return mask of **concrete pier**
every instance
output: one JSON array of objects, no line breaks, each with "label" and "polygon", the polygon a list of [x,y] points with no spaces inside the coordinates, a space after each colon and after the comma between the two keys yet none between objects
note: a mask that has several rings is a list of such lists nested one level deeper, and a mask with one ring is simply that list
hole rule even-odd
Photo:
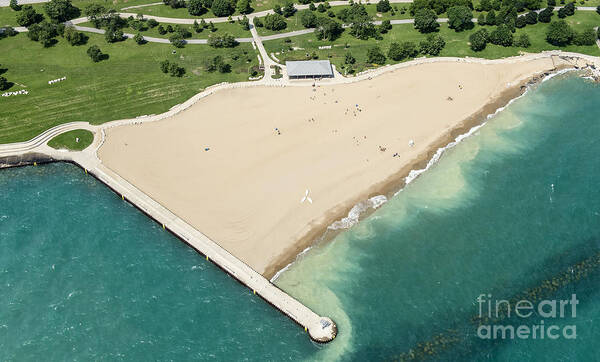
[{"label": "concrete pier", "polygon": [[[334,339],[337,333],[337,327],[330,318],[320,316],[298,301],[278,288],[268,280],[203,234],[118,175],[103,165],[96,155],[96,151],[102,143],[101,130],[86,123],[77,123],[59,126],[47,131],[30,141],[16,144],[0,145],[0,168],[43,162],[62,161],[72,162],[78,165],[116,192],[121,197],[141,210],[207,258],[276,308],[302,326],[308,333],[311,339],[324,344]],[[93,144],[82,152],[69,152],[55,150],[47,146],[46,142],[56,135],[74,129],[86,129],[96,132]]]}]

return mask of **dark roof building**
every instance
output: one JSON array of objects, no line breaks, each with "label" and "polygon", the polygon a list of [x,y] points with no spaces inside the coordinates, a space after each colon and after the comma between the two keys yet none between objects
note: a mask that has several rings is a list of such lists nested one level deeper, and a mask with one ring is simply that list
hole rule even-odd
[{"label": "dark roof building", "polygon": [[311,60],[307,61],[286,61],[287,74],[290,79],[298,79],[321,78],[327,77],[328,78],[333,78],[334,76],[332,67],[329,60]]}]

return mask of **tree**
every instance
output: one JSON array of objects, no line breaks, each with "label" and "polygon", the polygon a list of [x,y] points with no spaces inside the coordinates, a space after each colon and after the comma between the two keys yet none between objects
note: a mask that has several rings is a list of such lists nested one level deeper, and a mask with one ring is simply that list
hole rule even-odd
[{"label": "tree", "polygon": [[195,33],[200,33],[204,30],[203,29],[198,23],[195,19],[194,22],[192,26],[193,29]]},{"label": "tree", "polygon": [[180,33],[176,32],[168,38],[170,43],[174,46],[178,48],[182,48],[184,47],[186,43],[183,36]]},{"label": "tree", "polygon": [[338,22],[332,19],[325,17],[321,17],[317,19],[317,25],[315,31],[317,39],[323,40],[327,40],[332,41],[336,39],[342,34],[343,30],[342,25]]},{"label": "tree", "polygon": [[291,2],[287,2],[282,9],[282,15],[287,18],[295,14],[296,10],[293,3]]},{"label": "tree", "polygon": [[153,28],[154,28],[159,25],[159,22],[154,19],[149,19],[147,22],[148,27],[152,29]]},{"label": "tree", "polygon": [[2,91],[6,90],[10,88],[12,84],[4,77],[0,76],[0,90]]},{"label": "tree", "polygon": [[344,9],[338,13],[338,18],[345,22],[350,23],[350,34],[359,39],[366,40],[377,35],[376,29],[364,5],[355,3],[348,8]]},{"label": "tree", "polygon": [[448,20],[449,28],[453,29],[457,32],[472,28],[473,26],[472,17],[473,19],[472,11],[466,6],[454,6],[448,9]]},{"label": "tree", "polygon": [[423,33],[427,33],[435,31],[439,28],[439,24],[437,21],[437,17],[436,13],[432,10],[428,9],[419,9],[415,14],[414,22],[414,26],[419,32]]},{"label": "tree", "polygon": [[300,13],[300,21],[302,25],[306,28],[313,28],[317,26],[317,17],[314,13],[309,10],[305,10]]},{"label": "tree", "polygon": [[486,29],[482,28],[473,33],[469,36],[469,40],[471,49],[475,51],[480,51],[484,49],[485,49],[488,39],[488,33]]},{"label": "tree", "polygon": [[445,42],[441,35],[434,34],[429,34],[426,39],[420,42],[419,47],[422,54],[428,55],[437,56],[445,46]]},{"label": "tree", "polygon": [[573,39],[573,43],[576,45],[596,45],[597,35],[596,30],[595,32],[593,28],[588,28],[577,34],[576,33]]},{"label": "tree", "polygon": [[318,5],[316,9],[319,12],[323,13],[327,11],[326,7],[325,7],[322,3]]},{"label": "tree", "polygon": [[44,19],[43,15],[36,12],[31,5],[23,5],[21,11],[17,14],[16,19],[17,23],[21,26],[28,27],[34,24],[39,23]]},{"label": "tree", "polygon": [[211,8],[212,12],[218,17],[226,17],[231,15],[234,13],[235,9],[231,0],[213,0]]},{"label": "tree", "polygon": [[285,19],[282,15],[278,14],[269,14],[264,17],[264,27],[267,29],[276,31],[285,29],[287,26]]},{"label": "tree", "polygon": [[172,25],[168,24],[170,25],[167,25],[166,30],[169,33],[173,33],[174,31],[174,27],[173,29]]},{"label": "tree", "polygon": [[239,21],[239,23],[245,31],[250,29],[250,22],[248,18],[247,18],[245,14]]},{"label": "tree", "polygon": [[79,32],[72,26],[67,26],[64,31],[63,33],[63,37],[73,46],[77,45],[81,45],[85,43],[86,39],[85,35],[83,33]]},{"label": "tree", "polygon": [[496,23],[496,14],[494,10],[493,9],[489,11],[486,16],[486,24],[489,25],[495,25]]},{"label": "tree", "polygon": [[513,36],[510,30],[507,25],[502,24],[502,25],[496,27],[489,35],[489,40],[492,44],[499,45],[506,47],[511,46],[513,42]]},{"label": "tree", "polygon": [[181,25],[177,25],[175,31],[175,33],[180,34],[182,38],[186,39],[191,37],[192,35],[192,33],[186,28]]},{"label": "tree", "polygon": [[93,62],[98,62],[105,58],[105,56],[97,45],[92,45],[92,46],[88,48],[87,53],[90,58],[91,58]]},{"label": "tree", "polygon": [[118,29],[109,29],[105,31],[105,39],[108,43],[112,43],[122,41],[126,39],[122,30]]},{"label": "tree", "polygon": [[345,64],[354,64],[356,61],[355,57],[349,52],[348,51],[345,55]]},{"label": "tree", "polygon": [[203,4],[202,0],[188,0],[186,5],[188,12],[190,15],[199,16],[203,14],[207,11]]},{"label": "tree", "polygon": [[573,40],[574,34],[573,30],[565,20],[561,20],[551,22],[547,30],[546,35],[546,40],[551,44],[557,46],[562,46],[567,45]]},{"label": "tree", "polygon": [[525,16],[520,16],[516,19],[515,26],[517,28],[522,28],[526,26],[527,24]]},{"label": "tree", "polygon": [[486,17],[484,13],[480,13],[477,18],[477,24],[481,26],[487,25],[486,24]]},{"label": "tree", "polygon": [[236,4],[236,8],[239,13],[244,14],[248,14],[252,12],[253,10],[252,8],[249,0],[238,0]]},{"label": "tree", "polygon": [[597,5],[596,11],[599,15],[600,13],[600,4],[598,7]]},{"label": "tree", "polygon": [[398,61],[418,55],[418,51],[416,45],[411,42],[403,42],[401,43],[393,42],[390,44],[390,48],[388,52],[388,58]]},{"label": "tree", "polygon": [[533,25],[537,23],[538,21],[538,16],[537,12],[533,11],[531,11],[525,15],[525,19],[527,23],[528,24]]},{"label": "tree", "polygon": [[527,48],[531,45],[529,37],[526,33],[523,33],[514,39],[513,45],[517,47]]},{"label": "tree", "polygon": [[135,42],[139,45],[142,45],[146,43],[146,41],[141,33],[137,33],[133,38]]},{"label": "tree", "polygon": [[56,43],[55,37],[58,35],[57,26],[45,20],[39,23],[34,24],[28,28],[28,37],[34,41],[38,41],[43,44],[44,47],[49,47]]},{"label": "tree", "polygon": [[389,0],[381,0],[377,3],[376,8],[377,12],[379,12],[384,13],[389,11],[390,9],[391,11],[391,6]]},{"label": "tree", "polygon": [[231,34],[226,33],[220,36],[216,35],[210,35],[208,39],[208,45],[217,48],[230,48],[234,47],[238,45],[238,43],[235,39]]},{"label": "tree", "polygon": [[169,69],[170,62],[167,60],[165,60],[160,63],[160,68],[163,73],[168,73]]},{"label": "tree", "polygon": [[544,23],[549,23],[551,20],[552,15],[553,17],[553,12],[554,8],[549,6],[540,12],[538,16],[538,21]]},{"label": "tree", "polygon": [[386,33],[390,30],[392,29],[391,21],[389,20],[383,20],[380,26],[379,27],[379,31],[381,34],[385,34]]},{"label": "tree", "polygon": [[100,28],[102,25],[104,15],[107,13],[107,9],[103,5],[96,3],[92,3],[87,5],[84,9],[84,14],[88,19],[89,21],[93,23],[96,28]]},{"label": "tree", "polygon": [[9,5],[11,9],[15,11],[19,11],[21,10],[21,6],[19,5],[18,4],[17,0],[10,0],[10,1]]},{"label": "tree", "polygon": [[564,9],[566,16],[570,16],[574,15],[575,11],[575,6],[574,2],[570,2],[566,4],[562,9]]},{"label": "tree", "polygon": [[256,27],[263,27],[264,25],[260,18],[256,17],[254,19],[253,17],[253,22]]},{"label": "tree", "polygon": [[17,35],[19,33],[13,27],[9,26],[8,26],[4,28],[4,30],[3,34],[0,34],[0,38],[3,36],[1,35],[6,35],[12,37]]},{"label": "tree", "polygon": [[168,71],[171,77],[182,77],[185,73],[185,69],[182,67],[181,67],[176,63],[170,63],[168,67]]},{"label": "tree", "polygon": [[71,0],[51,0],[44,4],[44,9],[49,18],[56,22],[64,22],[80,15],[80,10],[72,5]]},{"label": "tree", "polygon": [[379,64],[384,64],[386,59],[385,55],[381,52],[381,49],[377,46],[376,46],[369,48],[367,51],[367,61],[368,63]]},{"label": "tree", "polygon": [[167,32],[165,28],[161,25],[159,25],[157,29],[158,33],[161,35],[165,35]]}]

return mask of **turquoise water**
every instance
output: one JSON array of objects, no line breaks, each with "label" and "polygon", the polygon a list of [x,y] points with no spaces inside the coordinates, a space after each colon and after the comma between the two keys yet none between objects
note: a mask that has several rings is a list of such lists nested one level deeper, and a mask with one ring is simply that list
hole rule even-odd
[{"label": "turquoise water", "polygon": [[[599,267],[593,261],[600,251],[600,164],[597,156],[600,152],[600,87],[574,76],[560,76],[548,81],[522,97],[468,139],[446,152],[440,161],[364,221],[330,241],[313,248],[278,279],[276,284],[320,313],[333,317],[341,331],[330,345],[312,344],[302,329],[203,258],[74,165],[57,164],[0,171],[0,360],[156,360],[390,360],[422,355],[434,360],[558,360],[597,361],[598,320],[600,316]],[[501,300],[519,296],[551,279],[562,281],[559,287],[544,294],[544,299],[567,299],[575,292],[578,298],[577,317],[545,321],[559,326],[576,325],[577,339],[481,340],[476,333],[477,296],[488,293]],[[535,315],[528,320],[506,319],[503,323],[538,325],[542,318]],[[565,280],[575,266],[585,260],[585,274]],[[431,341],[431,355],[421,347]]]}]

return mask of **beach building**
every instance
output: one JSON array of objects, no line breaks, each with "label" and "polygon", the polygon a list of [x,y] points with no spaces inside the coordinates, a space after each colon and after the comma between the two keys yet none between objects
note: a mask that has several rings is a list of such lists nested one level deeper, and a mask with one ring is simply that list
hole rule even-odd
[{"label": "beach building", "polygon": [[333,78],[334,76],[332,67],[329,60],[311,60],[307,61],[286,61],[287,74],[290,79],[302,79],[325,78]]}]

